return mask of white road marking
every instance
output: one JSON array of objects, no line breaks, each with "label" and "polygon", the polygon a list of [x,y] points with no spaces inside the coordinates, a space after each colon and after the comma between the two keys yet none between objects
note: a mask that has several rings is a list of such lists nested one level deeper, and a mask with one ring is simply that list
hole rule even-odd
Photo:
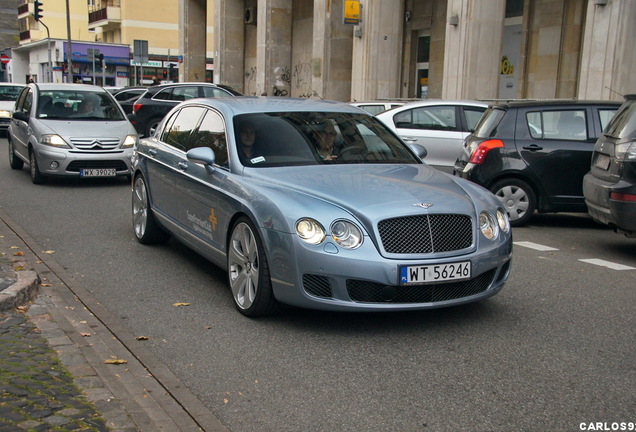
[{"label": "white road marking", "polygon": [[516,245],[529,248],[540,251],[555,251],[560,249],[553,248],[551,247],[538,244],[531,242],[523,241],[521,242],[513,242],[515,246]]},{"label": "white road marking", "polygon": [[579,261],[600,266],[609,268],[615,270],[636,270],[636,268],[603,260],[599,259],[580,259]]}]

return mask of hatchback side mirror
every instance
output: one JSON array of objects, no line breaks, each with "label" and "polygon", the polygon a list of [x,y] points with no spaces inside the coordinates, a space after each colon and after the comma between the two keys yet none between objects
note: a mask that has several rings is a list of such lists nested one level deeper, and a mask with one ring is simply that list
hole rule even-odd
[{"label": "hatchback side mirror", "polygon": [[427,155],[427,150],[422,145],[418,144],[409,144],[410,149],[415,152],[417,156],[421,159],[424,159]]},{"label": "hatchback side mirror", "polygon": [[18,111],[15,111],[12,116],[14,119],[26,122],[30,121],[29,120],[29,115],[26,113]]}]

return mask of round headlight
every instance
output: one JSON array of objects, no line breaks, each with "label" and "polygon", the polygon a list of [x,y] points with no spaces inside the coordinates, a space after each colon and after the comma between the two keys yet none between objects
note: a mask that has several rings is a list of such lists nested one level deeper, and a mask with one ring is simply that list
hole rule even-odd
[{"label": "round headlight", "polygon": [[490,213],[484,211],[480,215],[479,221],[480,225],[480,229],[484,236],[489,239],[492,240],[497,237],[499,228],[493,217]]},{"label": "round headlight", "polygon": [[504,211],[500,209],[498,209],[496,215],[498,224],[500,229],[505,232],[509,232],[510,228],[510,221],[507,212]]},{"label": "round headlight", "polygon": [[363,236],[361,230],[354,224],[346,220],[335,220],[331,226],[331,235],[334,241],[343,248],[350,249],[354,249],[360,246],[363,241]]},{"label": "round headlight", "polygon": [[308,218],[304,218],[297,221],[296,226],[296,232],[299,237],[304,241],[309,244],[315,245],[320,243],[324,240],[325,236],[325,231],[321,225],[317,221]]}]

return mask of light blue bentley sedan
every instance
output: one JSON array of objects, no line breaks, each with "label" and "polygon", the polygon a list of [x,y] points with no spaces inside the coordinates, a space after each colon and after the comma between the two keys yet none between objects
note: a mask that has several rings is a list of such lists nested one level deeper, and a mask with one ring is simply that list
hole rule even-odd
[{"label": "light blue bentley sedan", "polygon": [[444,307],[482,300],[500,292],[510,273],[512,253],[512,235],[508,218],[498,198],[482,187],[431,168],[421,161],[427,151],[419,145],[407,146],[370,113],[343,103],[289,98],[240,97],[223,99],[195,99],[179,104],[162,121],[152,136],[140,141],[133,155],[132,217],[135,236],[142,244],[160,243],[173,236],[226,271],[236,307],[242,314],[253,317],[271,313],[279,303],[308,308],[341,311],[397,311]]}]

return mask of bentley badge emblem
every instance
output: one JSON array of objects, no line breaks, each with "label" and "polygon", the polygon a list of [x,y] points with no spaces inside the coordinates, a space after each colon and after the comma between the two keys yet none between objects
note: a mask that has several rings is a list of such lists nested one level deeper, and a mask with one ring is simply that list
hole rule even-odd
[{"label": "bentley badge emblem", "polygon": [[415,203],[417,204],[413,204],[413,206],[421,207],[422,208],[427,209],[433,206],[435,204],[431,203]]}]

